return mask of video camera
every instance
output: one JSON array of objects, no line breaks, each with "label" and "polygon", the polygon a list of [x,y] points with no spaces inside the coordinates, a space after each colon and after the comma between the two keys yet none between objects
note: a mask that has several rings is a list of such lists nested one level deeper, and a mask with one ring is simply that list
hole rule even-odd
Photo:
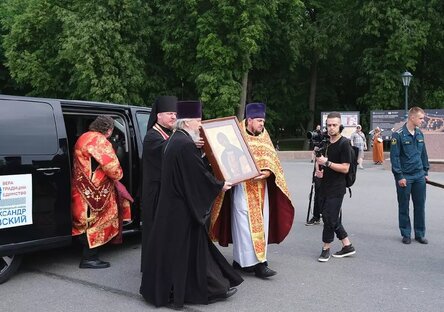
[{"label": "video camera", "polygon": [[330,138],[327,131],[325,130],[323,131],[313,131],[307,132],[307,137],[310,141],[314,148],[314,150],[316,157],[320,157],[328,145],[330,141]]}]

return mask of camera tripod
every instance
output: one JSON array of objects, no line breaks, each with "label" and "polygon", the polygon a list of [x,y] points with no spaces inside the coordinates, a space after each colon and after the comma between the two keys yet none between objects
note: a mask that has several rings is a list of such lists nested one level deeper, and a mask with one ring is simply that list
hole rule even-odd
[{"label": "camera tripod", "polygon": [[314,162],[312,177],[312,182],[310,191],[309,196],[309,200],[307,212],[306,221],[308,223],[310,219],[311,206],[313,198],[313,193],[315,193],[315,197],[314,200],[315,202],[313,206],[313,210],[314,210],[316,202],[316,192],[320,191],[319,190],[319,181],[316,180],[315,174],[316,166],[316,162]]}]

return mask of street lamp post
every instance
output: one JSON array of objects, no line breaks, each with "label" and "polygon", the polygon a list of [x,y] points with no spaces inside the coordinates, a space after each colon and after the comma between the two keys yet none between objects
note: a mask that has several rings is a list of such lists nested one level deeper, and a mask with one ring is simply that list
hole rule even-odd
[{"label": "street lamp post", "polygon": [[406,71],[401,75],[403,84],[405,88],[405,117],[406,121],[408,117],[408,88],[410,84],[411,80],[413,76],[410,72]]}]

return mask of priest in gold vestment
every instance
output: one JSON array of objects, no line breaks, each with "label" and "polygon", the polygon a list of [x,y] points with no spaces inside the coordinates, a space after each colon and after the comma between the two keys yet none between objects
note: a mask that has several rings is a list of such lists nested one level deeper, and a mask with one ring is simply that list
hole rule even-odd
[{"label": "priest in gold vestment", "polygon": [[235,186],[228,192],[219,194],[213,206],[210,229],[210,237],[224,247],[233,242],[233,266],[240,270],[253,273],[259,278],[267,278],[278,273],[268,267],[267,254],[267,244],[274,243],[280,243],[288,234],[292,226],[294,215],[294,210],[285,180],[282,167],[270,138],[264,126],[265,120],[265,103],[251,103],[246,106],[246,119],[240,122],[240,128],[245,139],[261,172],[260,176],[254,179],[246,181]]},{"label": "priest in gold vestment", "polygon": [[[126,199],[118,201],[115,183],[123,177],[123,172],[118,159],[112,145],[108,140],[114,130],[114,122],[111,116],[100,115],[89,126],[89,131],[81,135],[74,146],[73,163],[73,171],[71,191],[72,231],[72,236],[78,236],[83,246],[82,258],[79,267],[96,269],[110,267],[109,262],[101,261],[98,257],[97,247],[104,245],[118,235],[121,230],[121,220],[131,220],[129,203]],[[118,204],[121,204],[121,219],[119,221]]]}]

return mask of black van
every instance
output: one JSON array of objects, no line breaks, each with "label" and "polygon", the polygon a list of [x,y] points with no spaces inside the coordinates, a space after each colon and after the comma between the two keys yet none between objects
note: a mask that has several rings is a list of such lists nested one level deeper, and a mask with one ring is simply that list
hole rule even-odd
[{"label": "black van", "polygon": [[122,182],[135,199],[132,209],[132,221],[124,225],[124,232],[140,231],[140,200],[142,144],[150,112],[150,108],[94,102],[23,97],[0,95],[0,284],[6,281],[17,269],[24,253],[63,246],[71,244],[71,220],[70,199],[72,155],[73,147],[78,137],[87,131],[89,125],[100,113],[112,116],[115,122],[114,131],[110,139],[115,149],[124,172]]}]

